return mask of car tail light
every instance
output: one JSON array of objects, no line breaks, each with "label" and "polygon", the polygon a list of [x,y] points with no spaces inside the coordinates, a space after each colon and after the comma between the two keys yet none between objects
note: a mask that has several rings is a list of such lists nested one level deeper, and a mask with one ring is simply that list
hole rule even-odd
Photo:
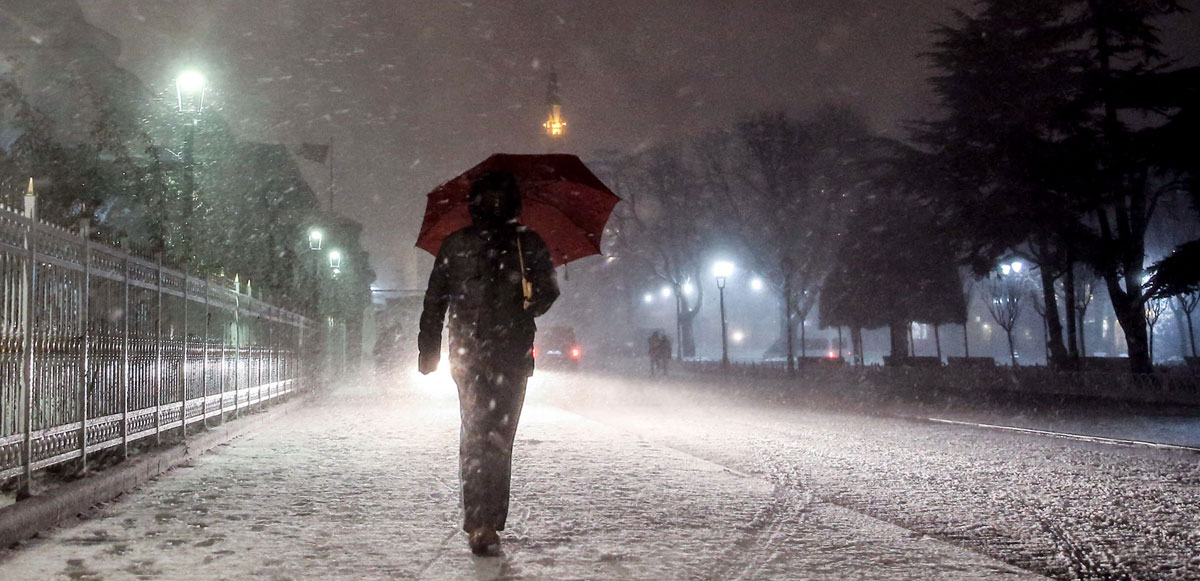
[{"label": "car tail light", "polygon": [[829,359],[836,359],[837,357],[836,353],[832,351],[830,351],[826,354]]},{"label": "car tail light", "polygon": [[577,346],[570,348],[570,357],[577,360],[581,358],[582,354],[581,349]]},{"label": "car tail light", "polygon": [[538,355],[538,349],[536,346],[532,348],[532,356],[536,358]]}]

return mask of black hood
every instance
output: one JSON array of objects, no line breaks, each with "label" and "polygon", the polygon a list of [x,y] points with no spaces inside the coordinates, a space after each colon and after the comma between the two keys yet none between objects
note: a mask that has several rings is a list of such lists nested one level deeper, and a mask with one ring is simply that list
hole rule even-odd
[{"label": "black hood", "polygon": [[516,181],[509,173],[493,173],[481,176],[473,182],[468,203],[469,212],[473,223],[478,226],[493,227],[514,222],[521,216],[521,200]]}]

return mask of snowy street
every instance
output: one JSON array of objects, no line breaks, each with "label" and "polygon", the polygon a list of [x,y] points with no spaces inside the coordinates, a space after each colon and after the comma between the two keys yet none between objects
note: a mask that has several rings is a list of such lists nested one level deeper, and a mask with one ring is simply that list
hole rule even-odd
[{"label": "snowy street", "polygon": [[883,579],[1124,578],[1200,578],[1200,460],[1194,452],[1117,446],[839,412],[795,402],[786,406],[720,397],[711,389],[627,381],[588,375],[539,372],[532,381],[515,448],[512,510],[500,557],[473,558],[459,529],[457,478],[458,415],[452,384],[444,373],[381,387],[345,387],[99,510],[91,518],[48,534],[9,553],[0,564],[5,579],[244,578],[601,579]]}]

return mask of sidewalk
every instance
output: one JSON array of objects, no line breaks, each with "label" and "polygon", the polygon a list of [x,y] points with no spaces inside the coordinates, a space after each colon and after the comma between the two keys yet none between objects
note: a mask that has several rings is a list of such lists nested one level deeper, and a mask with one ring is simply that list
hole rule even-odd
[{"label": "sidewalk", "polygon": [[12,553],[1,565],[6,579],[168,578],[263,579],[359,578],[488,579],[914,579],[1036,578],[1003,563],[820,501],[798,486],[780,487],[670,448],[652,445],[628,433],[539,402],[539,386],[533,384],[517,440],[511,520],[500,557],[473,558],[460,531],[457,501],[457,411],[451,386],[443,379],[416,382],[382,393],[365,388],[345,389],[326,398],[100,509],[93,519],[59,530]]}]

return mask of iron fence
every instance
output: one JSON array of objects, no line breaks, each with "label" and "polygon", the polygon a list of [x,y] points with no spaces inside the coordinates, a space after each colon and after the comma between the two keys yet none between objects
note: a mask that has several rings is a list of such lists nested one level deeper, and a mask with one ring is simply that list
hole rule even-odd
[{"label": "iron fence", "polygon": [[272,400],[298,389],[305,343],[316,343],[310,320],[243,294],[224,281],[194,277],[162,265],[161,261],[112,248],[89,240],[86,224],[77,233],[38,221],[5,207],[0,210],[0,480],[18,476],[27,484],[36,470],[73,460],[86,464],[89,453],[116,447],[127,454],[130,443],[178,429],[185,437],[189,427]]}]

